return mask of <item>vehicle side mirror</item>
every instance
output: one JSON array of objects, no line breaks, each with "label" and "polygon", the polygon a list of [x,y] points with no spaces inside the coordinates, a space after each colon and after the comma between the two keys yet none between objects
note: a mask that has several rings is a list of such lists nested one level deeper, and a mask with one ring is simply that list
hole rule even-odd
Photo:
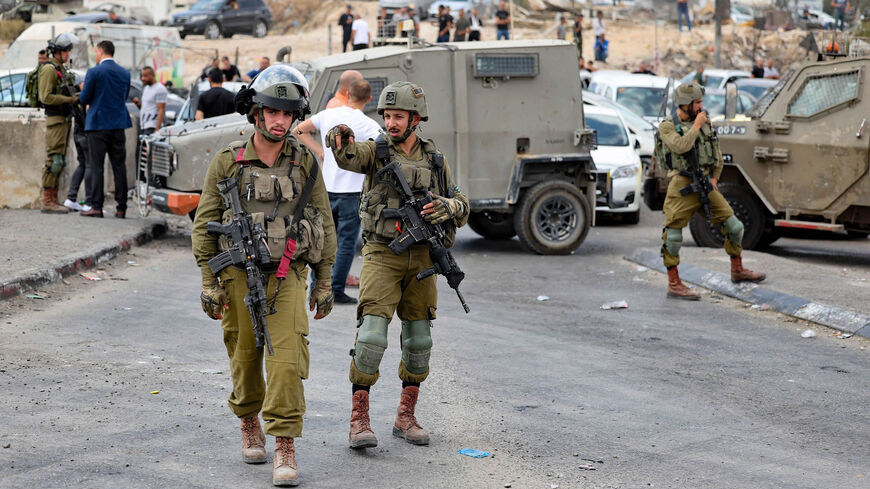
[{"label": "vehicle side mirror", "polygon": [[634,142],[634,149],[638,151],[641,149],[641,145],[638,139],[635,139]]},{"label": "vehicle side mirror", "polygon": [[738,93],[736,85],[733,83],[727,83],[725,89],[725,112],[724,114],[725,120],[731,120],[737,115],[737,103]]}]

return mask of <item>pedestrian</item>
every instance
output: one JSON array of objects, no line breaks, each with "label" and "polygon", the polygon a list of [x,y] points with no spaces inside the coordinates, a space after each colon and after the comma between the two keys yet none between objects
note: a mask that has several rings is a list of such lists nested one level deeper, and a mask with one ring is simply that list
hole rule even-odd
[{"label": "pedestrian", "polygon": [[[308,300],[309,310],[317,309],[315,321],[327,316],[334,305],[329,283],[336,250],[335,231],[326,190],[315,158],[291,133],[292,122],[304,119],[309,105],[307,81],[299,71],[287,65],[266,68],[249,88],[238,93],[236,106],[256,130],[247,140],[234,142],[216,154],[208,167],[191,235],[193,252],[202,274],[201,308],[209,318],[220,319],[232,378],[232,389],[228,402],[229,408],[240,420],[243,463],[254,464],[266,463],[265,434],[275,436],[272,481],[275,486],[296,486],[299,482],[294,439],[302,435],[305,404],[303,382],[309,373],[308,320],[305,312],[307,267],[313,270],[318,282]],[[263,223],[270,242],[271,262],[260,267],[267,297],[274,309],[269,313],[267,325],[275,355],[264,355],[263,347],[257,347],[249,311],[246,305],[250,282],[257,282],[242,268],[228,266],[215,277],[207,262],[228,247],[226,242],[207,231],[208,222],[222,222],[227,209],[216,184],[229,178],[239,189],[242,210],[248,218],[256,214],[270,216]],[[285,240],[290,229],[288,223],[301,234],[279,291],[276,272],[286,249]],[[280,189],[299,189],[300,196],[285,194]],[[258,417],[262,413],[265,435]]]},{"label": "pedestrian", "polygon": [[351,5],[347,5],[344,13],[339,17],[338,24],[342,29],[342,51],[346,53],[349,42],[351,44],[352,36],[352,25],[354,18]]},{"label": "pedestrian", "polygon": [[592,60],[588,60],[590,61],[586,62],[586,67],[590,72],[594,72],[598,70],[599,69],[595,66],[593,61]]},{"label": "pedestrian", "polygon": [[606,60],[609,55],[609,41],[605,37],[603,33],[598,36],[594,45],[594,52],[596,61],[601,61],[606,62]]},{"label": "pedestrian", "polygon": [[597,40],[601,36],[606,34],[606,29],[603,17],[603,11],[597,10],[595,18],[592,19],[593,34]]},{"label": "pedestrian", "polygon": [[220,68],[220,58],[215,56],[208,65],[204,67],[199,77],[200,81],[204,81],[208,80],[208,73],[211,69],[216,68]]},{"label": "pedestrian", "polygon": [[403,6],[394,12],[392,19],[393,24],[395,25],[395,29],[399,31],[399,32],[393,34],[402,37],[407,37],[407,32],[401,29],[401,22],[406,20],[410,20],[406,7]]},{"label": "pedestrian", "polygon": [[453,18],[450,14],[450,10],[448,6],[444,6],[438,19],[439,25],[439,31],[436,42],[449,42],[450,38],[450,31],[453,26]]},{"label": "pedestrian", "polygon": [[459,9],[459,16],[456,20],[454,35],[454,42],[462,42],[466,41],[466,37],[470,32],[471,22],[466,16],[464,9]]},{"label": "pedestrian", "polygon": [[62,33],[48,43],[47,51],[50,56],[48,62],[40,66],[37,76],[37,86],[39,103],[43,106],[46,118],[45,141],[46,158],[41,181],[41,213],[68,214],[68,209],[58,203],[59,183],[61,174],[66,164],[66,157],[73,106],[79,102],[79,95],[74,88],[74,74],[66,69],[73,46],[78,40],[72,33]]},{"label": "pedestrian", "polygon": [[113,24],[125,24],[126,22],[120,18],[114,10],[115,9],[111,9],[108,13],[108,18],[106,22],[106,23]]},{"label": "pedestrian", "polygon": [[470,25],[469,30],[468,41],[481,41],[481,36],[483,24],[482,20],[478,13],[478,8],[473,8],[469,17]]},{"label": "pedestrian", "polygon": [[[86,179],[87,159],[87,135],[85,131],[85,127],[86,107],[80,106],[81,111],[81,116],[74,116],[73,121],[73,141],[75,145],[76,151],[77,166],[71,177],[66,199],[62,205],[72,211],[87,211],[91,209],[87,202],[80,204],[78,197],[79,189]],[[75,79],[74,86],[79,87],[83,81],[83,75],[76,74]]]},{"label": "pedestrian", "polygon": [[38,65],[41,65],[49,62],[49,59],[47,53],[45,49],[43,49],[38,52]]},{"label": "pedestrian", "polygon": [[371,34],[370,29],[366,21],[360,17],[358,17],[353,22],[352,27],[353,51],[369,48],[371,43]]},{"label": "pedestrian", "polygon": [[158,130],[163,126],[165,115],[165,108],[168,96],[168,91],[162,84],[156,81],[156,77],[153,68],[147,66],[142,69],[140,79],[143,84],[142,97],[140,105],[140,134],[148,135],[152,134]]},{"label": "pedestrian", "polygon": [[241,81],[241,74],[238,69],[236,65],[232,64],[228,56],[221,57],[220,68],[222,72],[223,76],[223,80],[228,82]]},{"label": "pedestrian", "polygon": [[578,57],[582,58],[583,54],[583,41],[582,37],[583,27],[583,23],[584,17],[582,13],[578,13],[575,19],[574,30],[573,34],[575,43],[577,47]]},{"label": "pedestrian", "polygon": [[[270,57],[263,56],[257,60],[258,64],[258,69],[251,70],[243,76],[243,80],[247,82],[251,82],[255,76],[270,66]],[[206,79],[208,78],[206,75]]]},{"label": "pedestrian", "polygon": [[[347,106],[327,109],[313,116],[297,126],[297,138],[317,155],[322,162],[324,180],[329,198],[337,234],[338,250],[332,273],[331,288],[337,304],[356,304],[358,300],[345,294],[346,281],[355,255],[356,244],[360,234],[360,224],[359,207],[364,175],[338,168],[331,148],[326,148],[326,135],[329,129],[342,124],[351,128],[360,140],[375,139],[381,132],[381,126],[361,111],[371,99],[371,85],[362,78],[356,80],[350,88],[350,98]],[[321,138],[320,144],[313,139],[310,133],[319,131]]]},{"label": "pedestrian", "polygon": [[195,117],[195,121],[228,114],[235,112],[234,99],[234,94],[222,87],[222,72],[218,69],[213,69],[209,74],[209,79],[210,89],[199,95]]},{"label": "pedestrian", "polygon": [[651,71],[649,66],[645,61],[641,61],[637,70],[636,70],[631,73],[638,74],[644,74],[651,75],[655,76],[656,75],[652,70]]},{"label": "pedestrian", "polygon": [[327,143],[333,150],[338,166],[343,169],[365,174],[360,209],[364,242],[359,305],[357,309],[359,323],[349,374],[353,392],[349,439],[351,448],[377,447],[377,439],[370,426],[368,411],[370,387],[378,380],[380,363],[387,345],[387,326],[396,312],[400,320],[402,357],[399,365],[402,393],[393,430],[394,435],[416,445],[428,444],[429,436],[415,419],[415,411],[420,385],[429,375],[429,360],[432,344],[430,330],[437,306],[436,280],[434,275],[418,281],[417,274],[433,266],[428,246],[412,246],[396,256],[387,245],[400,234],[394,219],[384,218],[387,208],[395,208],[401,201],[396,191],[378,181],[376,174],[389,160],[398,162],[413,192],[431,192],[434,201],[424,206],[421,213],[427,221],[445,227],[445,247],[453,246],[456,228],[466,225],[469,214],[469,201],[452,181],[449,166],[433,141],[418,137],[416,130],[420,122],[429,120],[424,88],[408,82],[396,82],[387,86],[380,95],[376,111],[383,116],[387,134],[374,141],[356,141],[352,130],[346,126],[333,127],[327,134]]},{"label": "pedestrian", "polygon": [[377,27],[378,37],[385,38],[391,38],[396,36],[396,28],[393,15],[387,12],[386,8],[381,8],[380,12],[377,19]]},{"label": "pedestrian", "polygon": [[350,94],[350,88],[353,84],[355,82],[363,78],[361,72],[354,70],[346,70],[340,75],[337,90],[334,96],[327,102],[326,109],[341,107],[348,105]]},{"label": "pedestrian", "polygon": [[676,0],[677,9],[678,17],[678,26],[679,32],[683,32],[682,24],[682,20],[685,18],[688,29],[690,32],[692,28],[689,12],[688,0]]},{"label": "pedestrian", "polygon": [[669,182],[663,209],[665,217],[662,252],[664,264],[668,272],[668,297],[690,300],[699,300],[701,296],[692,291],[681,282],[677,268],[680,262],[679,256],[682,240],[682,231],[694,214],[701,209],[699,192],[692,192],[684,195],[680,192],[694,182],[693,178],[685,175],[693,168],[686,154],[693,149],[696,153],[697,163],[714,189],[708,195],[710,202],[710,224],[722,230],[725,240],[724,248],[731,259],[731,282],[761,282],[766,275],[743,268],[741,256],[744,227],[718,189],[718,181],[723,169],[723,161],[718,139],[701,104],[705,89],[692,81],[679,85],[673,98],[677,107],[676,115],[661,122],[659,127]]},{"label": "pedestrian", "polygon": [[560,16],[559,23],[556,30],[557,35],[557,39],[561,40],[565,40],[567,35],[567,21],[564,16]]},{"label": "pedestrian", "polygon": [[693,81],[697,84],[701,86],[705,86],[707,78],[704,74],[704,65],[699,65],[693,77]]},{"label": "pedestrian", "polygon": [[755,66],[752,68],[751,75],[752,78],[764,78],[764,60],[761,58],[757,58]]},{"label": "pedestrian", "polygon": [[842,31],[844,27],[846,13],[849,8],[849,2],[846,0],[832,0],[831,3],[833,10],[835,21],[835,28]]},{"label": "pedestrian", "polygon": [[496,20],[496,40],[510,40],[510,30],[511,18],[505,2],[502,0],[499,3],[499,7],[495,14]]},{"label": "pedestrian", "polygon": [[777,69],[775,68],[773,59],[768,59],[767,65],[764,69],[763,77],[766,79],[780,79],[780,75]]},{"label": "pedestrian", "polygon": [[578,58],[578,65],[580,80],[581,85],[582,89],[587,89],[591,80],[591,72],[586,65],[584,58]]},{"label": "pedestrian", "polygon": [[126,141],[125,130],[133,125],[126,104],[131,79],[129,71],[115,63],[113,56],[116,48],[111,41],[103,40],[94,47],[96,66],[87,71],[80,97],[81,103],[89,106],[86,119],[88,158],[86,187],[88,204],[92,207],[90,211],[81,211],[82,216],[103,218],[104,188],[104,163],[107,153],[112,167],[114,180],[114,194],[116,202],[115,217],[123,219],[127,210]]}]

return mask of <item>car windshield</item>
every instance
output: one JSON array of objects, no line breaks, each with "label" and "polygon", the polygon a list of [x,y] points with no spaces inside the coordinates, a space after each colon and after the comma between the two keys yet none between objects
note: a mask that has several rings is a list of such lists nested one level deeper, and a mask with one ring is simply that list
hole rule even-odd
[{"label": "car windshield", "polygon": [[586,126],[596,131],[597,137],[597,144],[603,146],[629,146],[629,140],[626,132],[620,120],[615,116],[596,114],[588,114],[585,116]]},{"label": "car windshield", "polygon": [[633,112],[641,116],[654,117],[658,115],[662,103],[662,99],[665,92],[665,88],[639,87],[619,87],[617,91],[616,101],[626,107]]},{"label": "car windshield", "polygon": [[198,0],[191,8],[191,10],[196,11],[217,11],[222,7],[226,0]]},{"label": "car windshield", "polygon": [[14,74],[0,77],[0,106],[14,106],[27,105],[28,103],[25,91],[25,74]]},{"label": "car windshield", "polygon": [[719,87],[723,79],[723,77],[717,76],[707,76],[705,82],[705,87],[712,88],[714,88]]},{"label": "car windshield", "polygon": [[741,85],[737,87],[739,91],[748,93],[749,94],[756,99],[760,99],[772,86],[750,85]]},{"label": "car windshield", "polygon": [[709,118],[712,118],[720,115],[724,115],[725,109],[725,96],[718,94],[708,94],[703,97],[702,105],[704,110],[706,110]]}]

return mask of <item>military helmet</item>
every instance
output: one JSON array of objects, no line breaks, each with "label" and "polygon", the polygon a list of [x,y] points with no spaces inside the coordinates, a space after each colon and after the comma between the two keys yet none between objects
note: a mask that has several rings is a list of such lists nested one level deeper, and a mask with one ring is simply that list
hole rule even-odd
[{"label": "military helmet", "polygon": [[703,98],[705,94],[705,90],[704,87],[694,82],[688,82],[682,84],[676,89],[674,97],[675,103],[678,107],[684,105],[690,105],[695,100]]},{"label": "military helmet", "polygon": [[391,84],[384,88],[380,95],[377,107],[377,111],[379,115],[383,115],[385,110],[391,109],[402,110],[418,114],[423,122],[428,120],[428,107],[423,89],[417,85],[406,81],[399,81]]},{"label": "military helmet", "polygon": [[296,120],[304,120],[306,114],[310,114],[309,99],[309,88],[308,83],[303,74],[294,67],[284,64],[269,66],[257,75],[252,81],[249,87],[249,95],[252,90],[251,103],[247,110],[248,121],[253,123],[253,109],[257,108],[266,107],[279,110],[292,111]]},{"label": "military helmet", "polygon": [[78,42],[78,38],[74,34],[67,32],[58,35],[55,39],[48,42],[48,50],[53,53],[72,50],[73,45]]}]

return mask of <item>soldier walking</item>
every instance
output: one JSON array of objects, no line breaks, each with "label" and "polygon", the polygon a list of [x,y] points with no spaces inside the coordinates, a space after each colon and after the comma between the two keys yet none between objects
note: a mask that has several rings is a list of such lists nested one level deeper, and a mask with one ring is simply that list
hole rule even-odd
[{"label": "soldier walking", "polygon": [[699,166],[714,189],[709,195],[711,224],[721,225],[725,241],[724,247],[731,259],[731,282],[760,282],[766,278],[765,274],[744,269],[741,258],[744,227],[724,197],[718,190],[718,181],[723,169],[723,162],[718,140],[702,107],[704,88],[692,81],[678,86],[675,95],[675,102],[678,107],[676,117],[662,121],[659,129],[664,152],[664,163],[668,171],[669,183],[664,204],[665,221],[664,225],[662,253],[664,263],[668,271],[668,297],[690,300],[699,300],[700,296],[692,291],[681,282],[677,269],[682,241],[682,229],[686,227],[693,214],[701,208],[700,195],[696,192],[682,196],[680,190],[693,182],[691,171],[692,165],[687,154],[695,148]]},{"label": "soldier walking", "polygon": [[66,164],[66,155],[70,132],[73,105],[78,103],[79,96],[73,87],[74,75],[66,69],[65,65],[69,60],[73,45],[78,40],[72,33],[61,33],[54,41],[49,41],[47,51],[51,56],[48,62],[42,65],[38,74],[38,93],[39,103],[44,107],[46,118],[46,134],[45,138],[46,160],[42,178],[42,203],[41,212],[66,214],[69,210],[58,202],[59,185],[60,175]]},{"label": "soldier walking", "polygon": [[[318,283],[310,295],[309,310],[318,309],[314,319],[324,318],[332,309],[331,273],[336,251],[336,237],[327,193],[315,157],[289,133],[293,120],[303,120],[308,111],[308,85],[303,75],[288,65],[276,65],[266,69],[257,76],[248,89],[240,91],[236,99],[236,107],[255,126],[256,132],[247,140],[232,143],[216,155],[208,168],[192,234],[193,251],[202,273],[202,308],[211,319],[220,319],[232,373],[233,387],[228,403],[233,413],[241,419],[243,462],[253,464],[266,462],[265,439],[258,416],[262,412],[266,434],[276,436],[272,483],[277,486],[297,486],[299,478],[295,457],[294,438],[301,436],[305,405],[302,380],[308,377],[309,357],[307,337],[309,330],[305,307],[307,267],[313,268]],[[276,310],[266,318],[275,355],[265,356],[265,381],[263,375],[264,351],[256,346],[250,315],[245,303],[248,287],[244,270],[231,265],[215,277],[207,262],[227,245],[207,231],[207,222],[231,219],[217,188],[217,182],[232,178],[238,186],[244,211],[265,227],[272,259],[270,265],[260,268],[267,280],[266,297]],[[291,227],[298,230],[297,246],[288,272],[278,294],[276,273]],[[304,189],[312,173],[316,179],[299,222],[295,222],[296,210],[306,193]]]},{"label": "soldier walking", "polygon": [[327,133],[327,144],[332,148],[338,166],[346,170],[365,174],[360,209],[364,242],[359,305],[357,310],[358,328],[349,375],[353,392],[349,439],[351,448],[376,447],[378,442],[369,422],[369,389],[379,379],[379,366],[387,345],[388,325],[395,312],[401,321],[401,340],[402,356],[398,371],[403,387],[392,434],[413,444],[426,446],[430,438],[414,417],[420,384],[428,377],[432,341],[430,330],[437,306],[436,276],[430,276],[422,280],[415,278],[418,273],[433,266],[427,244],[415,244],[396,256],[387,245],[400,234],[398,221],[382,217],[385,210],[400,206],[399,194],[390,186],[377,180],[374,174],[389,162],[397,162],[411,189],[416,192],[431,192],[434,200],[420,212],[429,223],[443,223],[446,237],[444,245],[451,248],[455,239],[455,229],[466,224],[469,213],[468,199],[452,181],[448,164],[432,140],[417,137],[416,130],[420,122],[428,120],[428,110],[423,88],[408,82],[396,82],[385,88],[379,97],[377,112],[383,116],[387,133],[374,140],[354,142],[353,130],[343,125],[334,127]]}]

